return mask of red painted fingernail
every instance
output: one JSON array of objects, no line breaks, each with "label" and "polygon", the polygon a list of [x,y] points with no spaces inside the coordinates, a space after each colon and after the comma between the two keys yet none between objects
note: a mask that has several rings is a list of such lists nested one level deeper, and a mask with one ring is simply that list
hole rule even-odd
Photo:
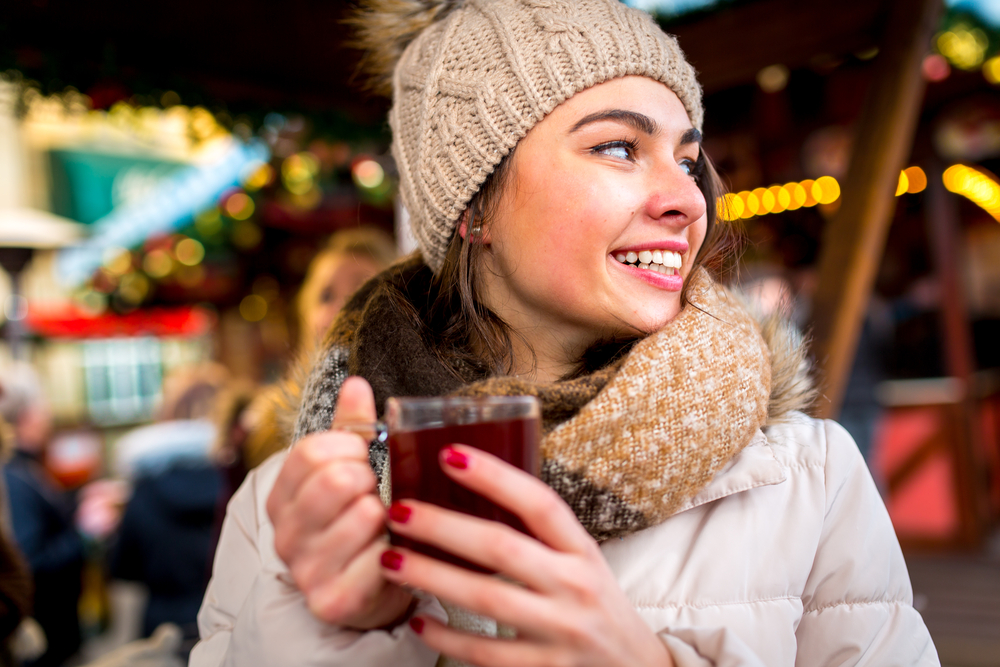
[{"label": "red painted fingernail", "polygon": [[443,450],[443,459],[446,464],[454,468],[465,470],[468,466],[468,455],[449,447]]},{"label": "red painted fingernail", "polygon": [[381,556],[381,565],[387,569],[395,571],[399,570],[402,567],[403,555],[393,550],[385,550]]},{"label": "red painted fingernail", "polygon": [[419,617],[414,617],[409,620],[409,624],[413,631],[418,634],[422,634],[424,627],[424,620]]},{"label": "red painted fingernail", "polygon": [[388,511],[388,515],[390,520],[397,523],[406,523],[410,517],[412,510],[399,502],[393,502]]}]

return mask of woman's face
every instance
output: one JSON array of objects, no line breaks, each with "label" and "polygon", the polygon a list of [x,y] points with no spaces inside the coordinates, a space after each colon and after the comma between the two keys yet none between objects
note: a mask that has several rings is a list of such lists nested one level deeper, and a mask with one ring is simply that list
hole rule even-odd
[{"label": "woman's face", "polygon": [[563,348],[569,358],[580,354],[593,343],[611,336],[645,334],[660,329],[680,312],[681,291],[706,232],[706,202],[693,173],[700,154],[700,138],[678,97],[663,84],[644,77],[626,77],[598,85],[574,95],[532,128],[516,149],[510,178],[484,240],[490,245],[480,287],[485,301],[535,348]]},{"label": "woman's face", "polygon": [[316,268],[314,282],[305,300],[308,310],[306,317],[310,334],[316,343],[320,341],[348,300],[365,282],[379,273],[380,269],[376,262],[366,256],[337,254],[329,254],[318,261],[322,262]]}]

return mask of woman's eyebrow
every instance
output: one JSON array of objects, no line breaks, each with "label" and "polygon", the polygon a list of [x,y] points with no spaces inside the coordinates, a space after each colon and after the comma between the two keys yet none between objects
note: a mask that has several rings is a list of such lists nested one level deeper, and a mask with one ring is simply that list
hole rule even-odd
[{"label": "woman's eyebrow", "polygon": [[697,128],[691,128],[683,134],[680,141],[680,145],[684,145],[692,143],[702,144],[702,134]]},{"label": "woman's eyebrow", "polygon": [[617,109],[611,109],[590,114],[578,121],[570,130],[570,135],[587,125],[597,122],[610,120],[625,123],[638,131],[648,135],[653,135],[659,132],[659,127],[654,120],[642,114],[632,111]]}]

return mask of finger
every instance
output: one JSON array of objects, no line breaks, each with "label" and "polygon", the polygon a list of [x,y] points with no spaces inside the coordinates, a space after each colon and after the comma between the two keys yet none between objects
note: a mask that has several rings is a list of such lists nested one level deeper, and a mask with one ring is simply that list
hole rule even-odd
[{"label": "finger", "polygon": [[407,605],[410,594],[384,577],[380,563],[380,556],[388,544],[386,539],[377,539],[355,557],[336,579],[330,580],[308,597],[308,604],[312,612],[328,622],[352,627],[365,628],[378,627],[394,620]]},{"label": "finger", "polygon": [[377,416],[374,395],[370,385],[365,379],[357,376],[347,377],[342,386],[337,401],[331,429],[336,430],[339,424],[364,424],[375,423]]},{"label": "finger", "polygon": [[292,562],[291,570],[296,583],[302,588],[310,587],[321,581],[337,577],[345,567],[374,541],[379,540],[385,532],[384,523],[385,510],[380,500],[371,493],[358,498],[323,531],[298,543],[301,551],[298,558],[286,557],[278,547],[279,540],[276,534],[276,552],[288,562]]},{"label": "finger", "polygon": [[554,654],[550,647],[521,639],[513,640],[498,639],[464,633],[451,628],[430,617],[417,616],[410,620],[410,626],[417,632],[428,647],[457,661],[483,667],[529,667],[554,665],[563,663]]},{"label": "finger", "polygon": [[271,519],[275,522],[277,509],[292,501],[307,478],[317,470],[337,459],[348,459],[368,463],[368,445],[360,436],[341,432],[324,432],[309,435],[302,439],[291,449],[280,471],[267,501],[267,508]]},{"label": "finger", "polygon": [[486,452],[464,445],[452,445],[441,450],[441,466],[449,477],[517,515],[536,538],[557,551],[594,556],[598,551],[597,544],[580,523],[573,512],[557,493],[540,480]]},{"label": "finger", "polygon": [[293,499],[286,507],[287,517],[282,517],[289,527],[299,531],[309,532],[321,530],[338,517],[343,510],[360,496],[375,493],[377,481],[367,461],[338,459],[318,469],[303,482]]},{"label": "finger", "polygon": [[475,573],[467,569],[438,560],[401,547],[392,547],[383,554],[381,561],[386,579],[424,591],[457,606],[491,618],[537,637],[550,637],[556,634],[555,626],[563,621],[565,614],[556,614],[553,602],[544,596],[493,576]]},{"label": "finger", "polygon": [[362,436],[335,432],[337,423],[349,424],[372,423],[376,420],[374,397],[370,385],[361,377],[349,377],[344,382],[338,396],[331,432],[311,434],[296,443],[282,467],[268,500],[268,513],[273,513],[272,504],[276,507],[291,500],[306,477],[322,464],[339,457],[368,461],[368,445]]},{"label": "finger", "polygon": [[566,554],[553,550],[540,542],[504,524],[481,519],[414,500],[394,503],[389,514],[392,530],[399,534],[436,547],[521,582],[533,590],[545,593],[552,593],[562,589],[563,575],[573,568]]}]

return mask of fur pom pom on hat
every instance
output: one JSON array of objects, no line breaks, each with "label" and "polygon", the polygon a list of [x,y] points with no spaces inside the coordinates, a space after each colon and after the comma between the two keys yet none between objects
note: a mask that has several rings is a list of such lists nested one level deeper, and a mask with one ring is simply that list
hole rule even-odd
[{"label": "fur pom pom on hat", "polygon": [[703,114],[700,85],[674,38],[665,34],[648,14],[612,0],[369,0],[356,18],[360,46],[366,50],[365,66],[374,76],[375,87],[394,96],[390,118],[393,154],[399,168],[401,194],[423,257],[435,273],[439,272],[458,220],[470,200],[497,165],[538,121],[575,93],[609,80],[635,74],[663,82],[680,98],[695,128],[701,129]]}]

